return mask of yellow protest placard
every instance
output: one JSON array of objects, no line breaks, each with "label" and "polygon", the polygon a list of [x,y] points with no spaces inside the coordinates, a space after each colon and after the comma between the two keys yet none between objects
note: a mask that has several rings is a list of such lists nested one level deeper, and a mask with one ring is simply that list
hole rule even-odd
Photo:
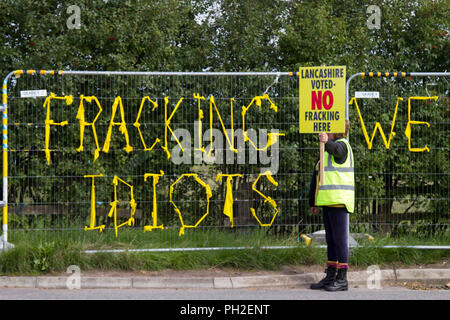
[{"label": "yellow protest placard", "polygon": [[345,96],[346,66],[322,66],[320,67],[301,67],[299,71],[299,133],[317,133],[321,132],[336,133],[341,133],[345,132]]}]

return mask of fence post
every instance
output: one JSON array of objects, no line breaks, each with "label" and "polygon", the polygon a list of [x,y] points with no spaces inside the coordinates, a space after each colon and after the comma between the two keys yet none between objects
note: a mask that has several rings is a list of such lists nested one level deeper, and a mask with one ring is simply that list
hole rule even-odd
[{"label": "fence post", "polygon": [[10,72],[5,78],[2,85],[2,101],[0,110],[2,111],[2,162],[3,160],[2,169],[2,189],[3,198],[0,204],[3,208],[2,209],[3,220],[2,231],[3,231],[2,238],[2,242],[3,246],[2,250],[5,251],[12,245],[10,243],[8,246],[8,145],[8,141],[7,137],[8,135],[8,131],[7,124],[8,126],[7,107],[7,84],[9,77],[15,72]]},{"label": "fence post", "polygon": [[[345,90],[345,120],[349,120],[349,89],[350,81],[355,77],[361,73],[357,73],[359,74],[354,74],[351,76],[349,78],[346,83]],[[350,232],[350,220],[349,218],[350,214],[347,214],[347,240],[346,238],[348,251],[349,253],[350,246],[349,242]],[[348,137],[350,133],[349,131],[347,138],[348,140],[349,138]]]}]

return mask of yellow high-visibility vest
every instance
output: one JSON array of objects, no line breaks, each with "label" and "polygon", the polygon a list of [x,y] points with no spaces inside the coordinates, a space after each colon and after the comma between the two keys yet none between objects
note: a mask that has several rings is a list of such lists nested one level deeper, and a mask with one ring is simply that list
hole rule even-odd
[{"label": "yellow high-visibility vest", "polygon": [[325,151],[324,156],[324,182],[319,185],[316,200],[316,206],[329,206],[344,205],[349,213],[353,213],[355,204],[355,191],[354,168],[354,162],[352,150],[349,143],[346,139],[342,138],[335,141],[341,141],[345,143],[347,147],[347,158],[343,164],[339,164],[334,161],[334,157]]}]

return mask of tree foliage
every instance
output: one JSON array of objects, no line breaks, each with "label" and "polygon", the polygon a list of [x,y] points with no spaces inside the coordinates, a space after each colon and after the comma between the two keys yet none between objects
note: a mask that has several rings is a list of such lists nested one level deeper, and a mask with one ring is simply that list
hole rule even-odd
[{"label": "tree foliage", "polygon": [[[67,21],[72,18],[66,1],[3,0],[0,4],[0,74],[4,76],[16,69],[159,71],[296,71],[301,66],[332,65],[347,65],[347,75],[363,71],[448,71],[450,2],[446,1],[331,0],[317,1],[264,0],[234,1],[229,0],[97,1],[78,0],[72,3],[80,8],[80,28],[68,28]],[[407,122],[407,98],[412,94],[427,94],[433,89],[427,81],[399,80],[377,84],[385,89],[386,109],[380,110],[368,102],[360,106],[365,109],[364,118],[371,135],[375,122],[380,121],[386,133],[391,123],[396,97],[405,98],[398,120],[397,134],[390,150],[385,149],[379,136],[375,140],[374,150],[367,150],[356,112],[353,108],[350,116],[353,123],[352,136],[359,161],[359,192],[365,196],[360,199],[359,215],[384,213],[384,222],[391,221],[393,201],[421,207],[436,213],[434,223],[441,216],[448,219],[448,152],[449,131],[446,126],[443,131],[422,128],[415,143],[422,146],[428,141],[434,153],[412,154],[405,151],[406,139],[400,136]],[[317,143],[313,136],[299,136],[295,127],[297,106],[283,91],[288,107],[277,115],[270,113],[264,114],[264,122],[288,122],[281,146],[293,152],[283,154],[280,160],[283,174],[288,175],[289,186],[279,191],[278,198],[292,198],[292,186],[300,203],[294,211],[289,203],[283,204],[287,215],[308,222],[305,191],[308,187],[308,174],[317,155],[308,151]],[[126,171],[141,172],[150,164],[155,167],[162,167],[166,160],[163,152],[150,156],[143,154],[128,155],[123,153],[104,156],[102,164],[91,167],[101,173]],[[448,82],[438,92],[443,98],[433,105],[438,112],[432,113],[423,108],[414,112],[414,117],[436,125],[448,118]],[[24,153],[14,158],[17,176],[52,172],[29,154]],[[273,82],[261,83],[255,79],[238,88],[215,88],[213,81],[205,88],[223,97],[243,96]],[[113,83],[84,78],[81,82],[66,84],[81,94],[86,87],[95,89],[92,94],[115,95]],[[74,155],[72,162],[59,160],[55,154],[55,171],[66,176],[81,175],[80,169],[88,160]],[[86,186],[48,183],[40,192],[51,194],[57,189],[64,190],[65,196],[82,195]],[[149,88],[163,95],[170,91],[166,84],[143,81],[129,99],[140,99]],[[366,10],[369,5],[378,5],[382,10],[380,29],[371,29],[366,25],[370,15]],[[38,145],[43,139],[43,131],[41,127],[31,135],[18,132],[14,141]],[[13,116],[26,115],[31,105],[18,101]],[[78,137],[78,127],[72,126],[66,131],[67,137]],[[99,124],[101,136],[105,133],[109,120],[106,116]],[[179,122],[197,120],[192,113],[185,112]],[[126,79],[119,79],[115,85],[133,87]],[[142,115],[154,121],[154,114],[148,108]],[[127,122],[132,123],[136,114],[127,112]],[[154,127],[156,135],[163,136],[163,127]],[[172,173],[181,173],[185,168],[171,167]],[[107,99],[102,101],[108,110],[113,101]],[[19,193],[20,183],[13,185],[11,190]],[[293,84],[291,96],[298,94],[298,88]],[[88,110],[87,115],[92,119],[96,110]],[[171,91],[173,99],[182,93]],[[420,172],[415,176],[406,176],[408,172]],[[368,83],[357,83],[363,87],[370,89]],[[271,93],[280,94],[276,85]],[[220,105],[227,106],[229,102],[221,100]],[[444,205],[432,198],[444,199]],[[195,100],[191,99],[190,105],[195,109]],[[187,192],[190,188],[187,183],[183,190]],[[230,118],[224,117],[224,122],[229,124]],[[57,87],[62,83],[48,83]],[[193,82],[189,88],[196,89]],[[154,135],[145,137],[150,141]],[[56,135],[59,129],[51,131]]]}]

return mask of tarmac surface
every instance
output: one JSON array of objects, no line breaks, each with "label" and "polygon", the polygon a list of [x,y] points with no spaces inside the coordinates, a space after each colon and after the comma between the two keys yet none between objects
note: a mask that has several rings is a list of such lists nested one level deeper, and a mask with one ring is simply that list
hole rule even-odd
[{"label": "tarmac surface", "polygon": [[[324,272],[317,272],[317,270],[303,270],[287,269],[278,271],[236,272],[229,270],[199,270],[191,272],[181,271],[149,272],[144,271],[138,272],[83,272],[74,268],[68,268],[68,274],[48,276],[0,276],[0,288],[26,288],[49,289],[221,289],[276,288],[307,289],[311,283],[316,282],[324,277]],[[375,289],[385,286],[398,286],[413,289],[433,289],[450,290],[450,268],[422,268],[400,269],[381,269],[376,266],[372,266],[365,270],[353,271],[349,270],[348,275],[349,287]]]},{"label": "tarmac surface", "polygon": [[377,290],[351,286],[348,291],[336,292],[329,292],[322,290],[277,287],[271,288],[219,289],[100,289],[82,289],[78,290],[58,289],[12,288],[0,288],[0,301],[23,300],[31,301],[42,300],[74,301],[81,300],[91,300],[111,301],[115,300],[128,301],[150,301],[154,305],[161,301],[171,301],[180,306],[186,304],[186,300],[195,301],[195,305],[202,305],[204,301],[215,301],[217,305],[221,301],[225,304],[237,303],[254,304],[258,303],[271,304],[270,301],[311,301],[315,300],[324,301],[346,300],[351,301],[367,300],[386,301],[397,300],[410,301],[439,301],[448,302],[450,298],[450,290],[411,290],[404,287],[397,287],[385,286]]}]

